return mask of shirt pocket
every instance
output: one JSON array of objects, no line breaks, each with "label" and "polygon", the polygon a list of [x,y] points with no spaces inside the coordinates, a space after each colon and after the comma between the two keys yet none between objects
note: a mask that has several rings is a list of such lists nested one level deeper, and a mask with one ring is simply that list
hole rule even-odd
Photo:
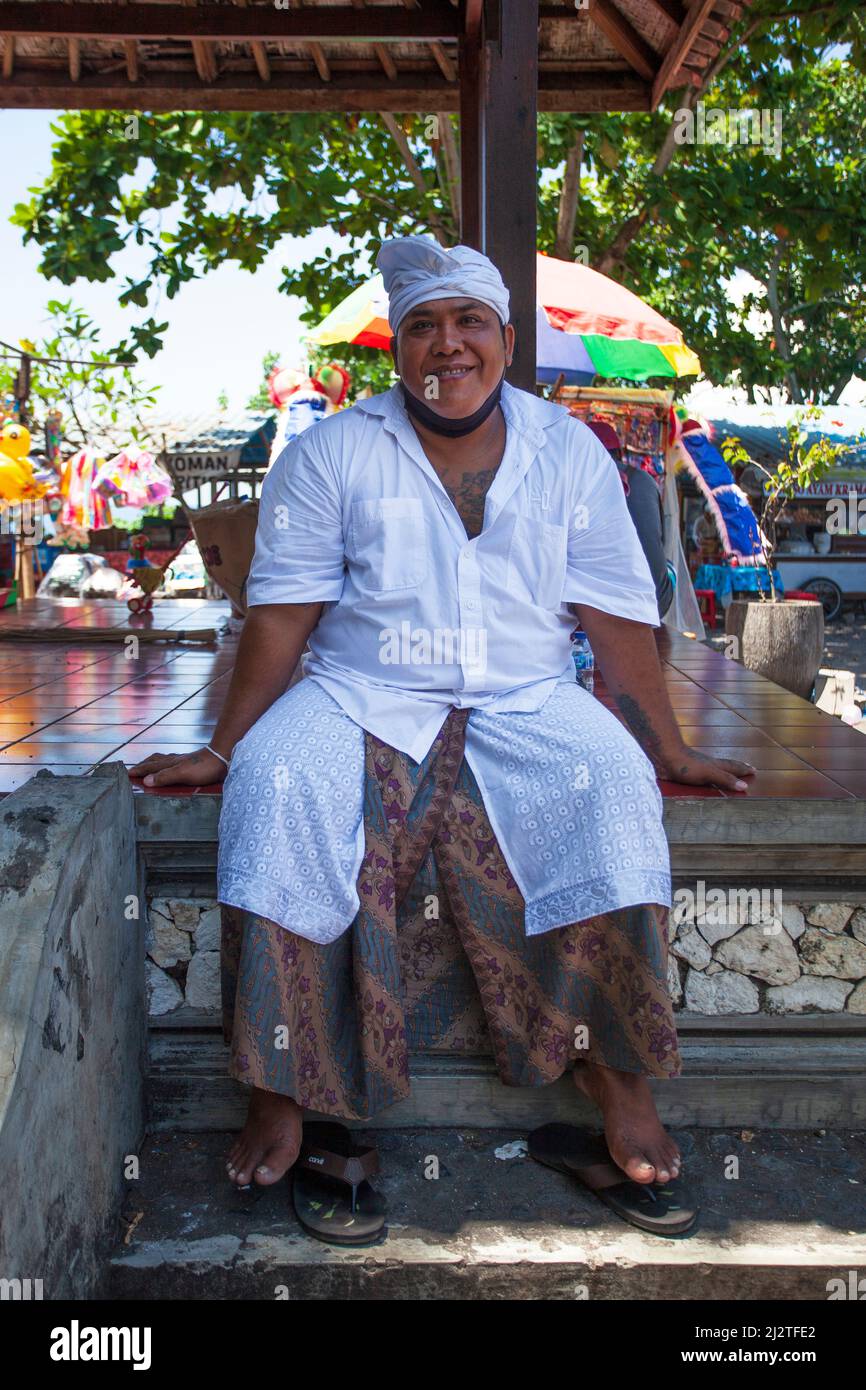
[{"label": "shirt pocket", "polygon": [[510,596],[548,610],[558,610],[561,604],[566,574],[568,528],[523,516],[516,519],[509,548],[507,570],[507,591]]},{"label": "shirt pocket", "polygon": [[427,538],[422,503],[418,498],[381,498],[354,502],[351,511],[351,558],[358,568],[357,578],[360,588],[369,592],[415,588],[426,579],[428,570]]}]

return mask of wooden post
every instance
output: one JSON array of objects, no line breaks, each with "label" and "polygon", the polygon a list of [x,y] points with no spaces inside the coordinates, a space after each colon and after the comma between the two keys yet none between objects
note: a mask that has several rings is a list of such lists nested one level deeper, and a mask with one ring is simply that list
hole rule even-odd
[{"label": "wooden post", "polygon": [[19,512],[18,525],[15,532],[15,562],[14,579],[17,584],[17,592],[19,600],[31,599],[35,597],[35,586],[32,548],[26,542],[24,536],[23,516]]},{"label": "wooden post", "polygon": [[31,385],[31,356],[25,352],[21,354],[14,390],[18,420],[21,425],[27,426],[29,419],[29,401]]},{"label": "wooden post", "polygon": [[485,57],[482,31],[480,27],[475,34],[461,38],[459,46],[461,208],[460,242],[483,252],[486,240],[484,186],[485,156],[485,128],[483,104]]},{"label": "wooden post", "polygon": [[538,0],[500,0],[488,8],[487,21],[498,11],[498,24],[488,22],[485,33],[484,150],[485,252],[498,267],[510,292],[511,316],[516,335],[514,359],[507,378],[514,386],[535,393],[536,353],[536,313]]}]

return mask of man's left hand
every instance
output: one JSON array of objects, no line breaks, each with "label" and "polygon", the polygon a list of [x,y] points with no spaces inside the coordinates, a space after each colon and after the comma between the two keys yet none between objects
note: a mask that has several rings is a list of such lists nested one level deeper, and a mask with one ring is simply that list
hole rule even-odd
[{"label": "man's left hand", "polygon": [[684,744],[675,757],[656,761],[656,770],[660,778],[689,785],[715,785],[726,791],[744,792],[748,790],[748,784],[741,779],[755,774],[756,770],[753,765],[736,759],[713,757]]}]

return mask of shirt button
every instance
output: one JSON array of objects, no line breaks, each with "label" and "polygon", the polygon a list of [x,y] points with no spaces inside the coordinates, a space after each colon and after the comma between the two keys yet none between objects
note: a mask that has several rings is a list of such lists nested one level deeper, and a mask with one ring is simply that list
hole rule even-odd
[{"label": "shirt button", "polygon": [[480,605],[476,601],[471,599],[467,599],[465,603],[467,610],[473,611],[477,609]]}]

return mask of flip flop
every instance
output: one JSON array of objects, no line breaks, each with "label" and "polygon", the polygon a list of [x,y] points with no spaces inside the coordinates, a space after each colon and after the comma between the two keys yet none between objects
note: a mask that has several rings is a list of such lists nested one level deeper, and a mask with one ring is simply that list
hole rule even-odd
[{"label": "flip flop", "polygon": [[330,1244],[345,1246],[367,1245],[376,1241],[384,1229],[386,1218],[386,1204],[383,1196],[371,1186],[368,1180],[380,1170],[376,1148],[358,1146],[346,1126],[335,1122],[311,1122],[304,1125],[301,1150],[292,1170],[292,1194],[295,1213],[301,1225],[308,1234]]},{"label": "flip flop", "polygon": [[612,1159],[604,1135],[592,1135],[575,1126],[552,1123],[539,1127],[528,1136],[528,1152],[536,1161],[576,1179],[624,1220],[645,1231],[666,1236],[680,1235],[691,1228],[697,1219],[698,1209],[679,1177],[662,1186],[655,1183],[643,1184],[632,1181]]}]

